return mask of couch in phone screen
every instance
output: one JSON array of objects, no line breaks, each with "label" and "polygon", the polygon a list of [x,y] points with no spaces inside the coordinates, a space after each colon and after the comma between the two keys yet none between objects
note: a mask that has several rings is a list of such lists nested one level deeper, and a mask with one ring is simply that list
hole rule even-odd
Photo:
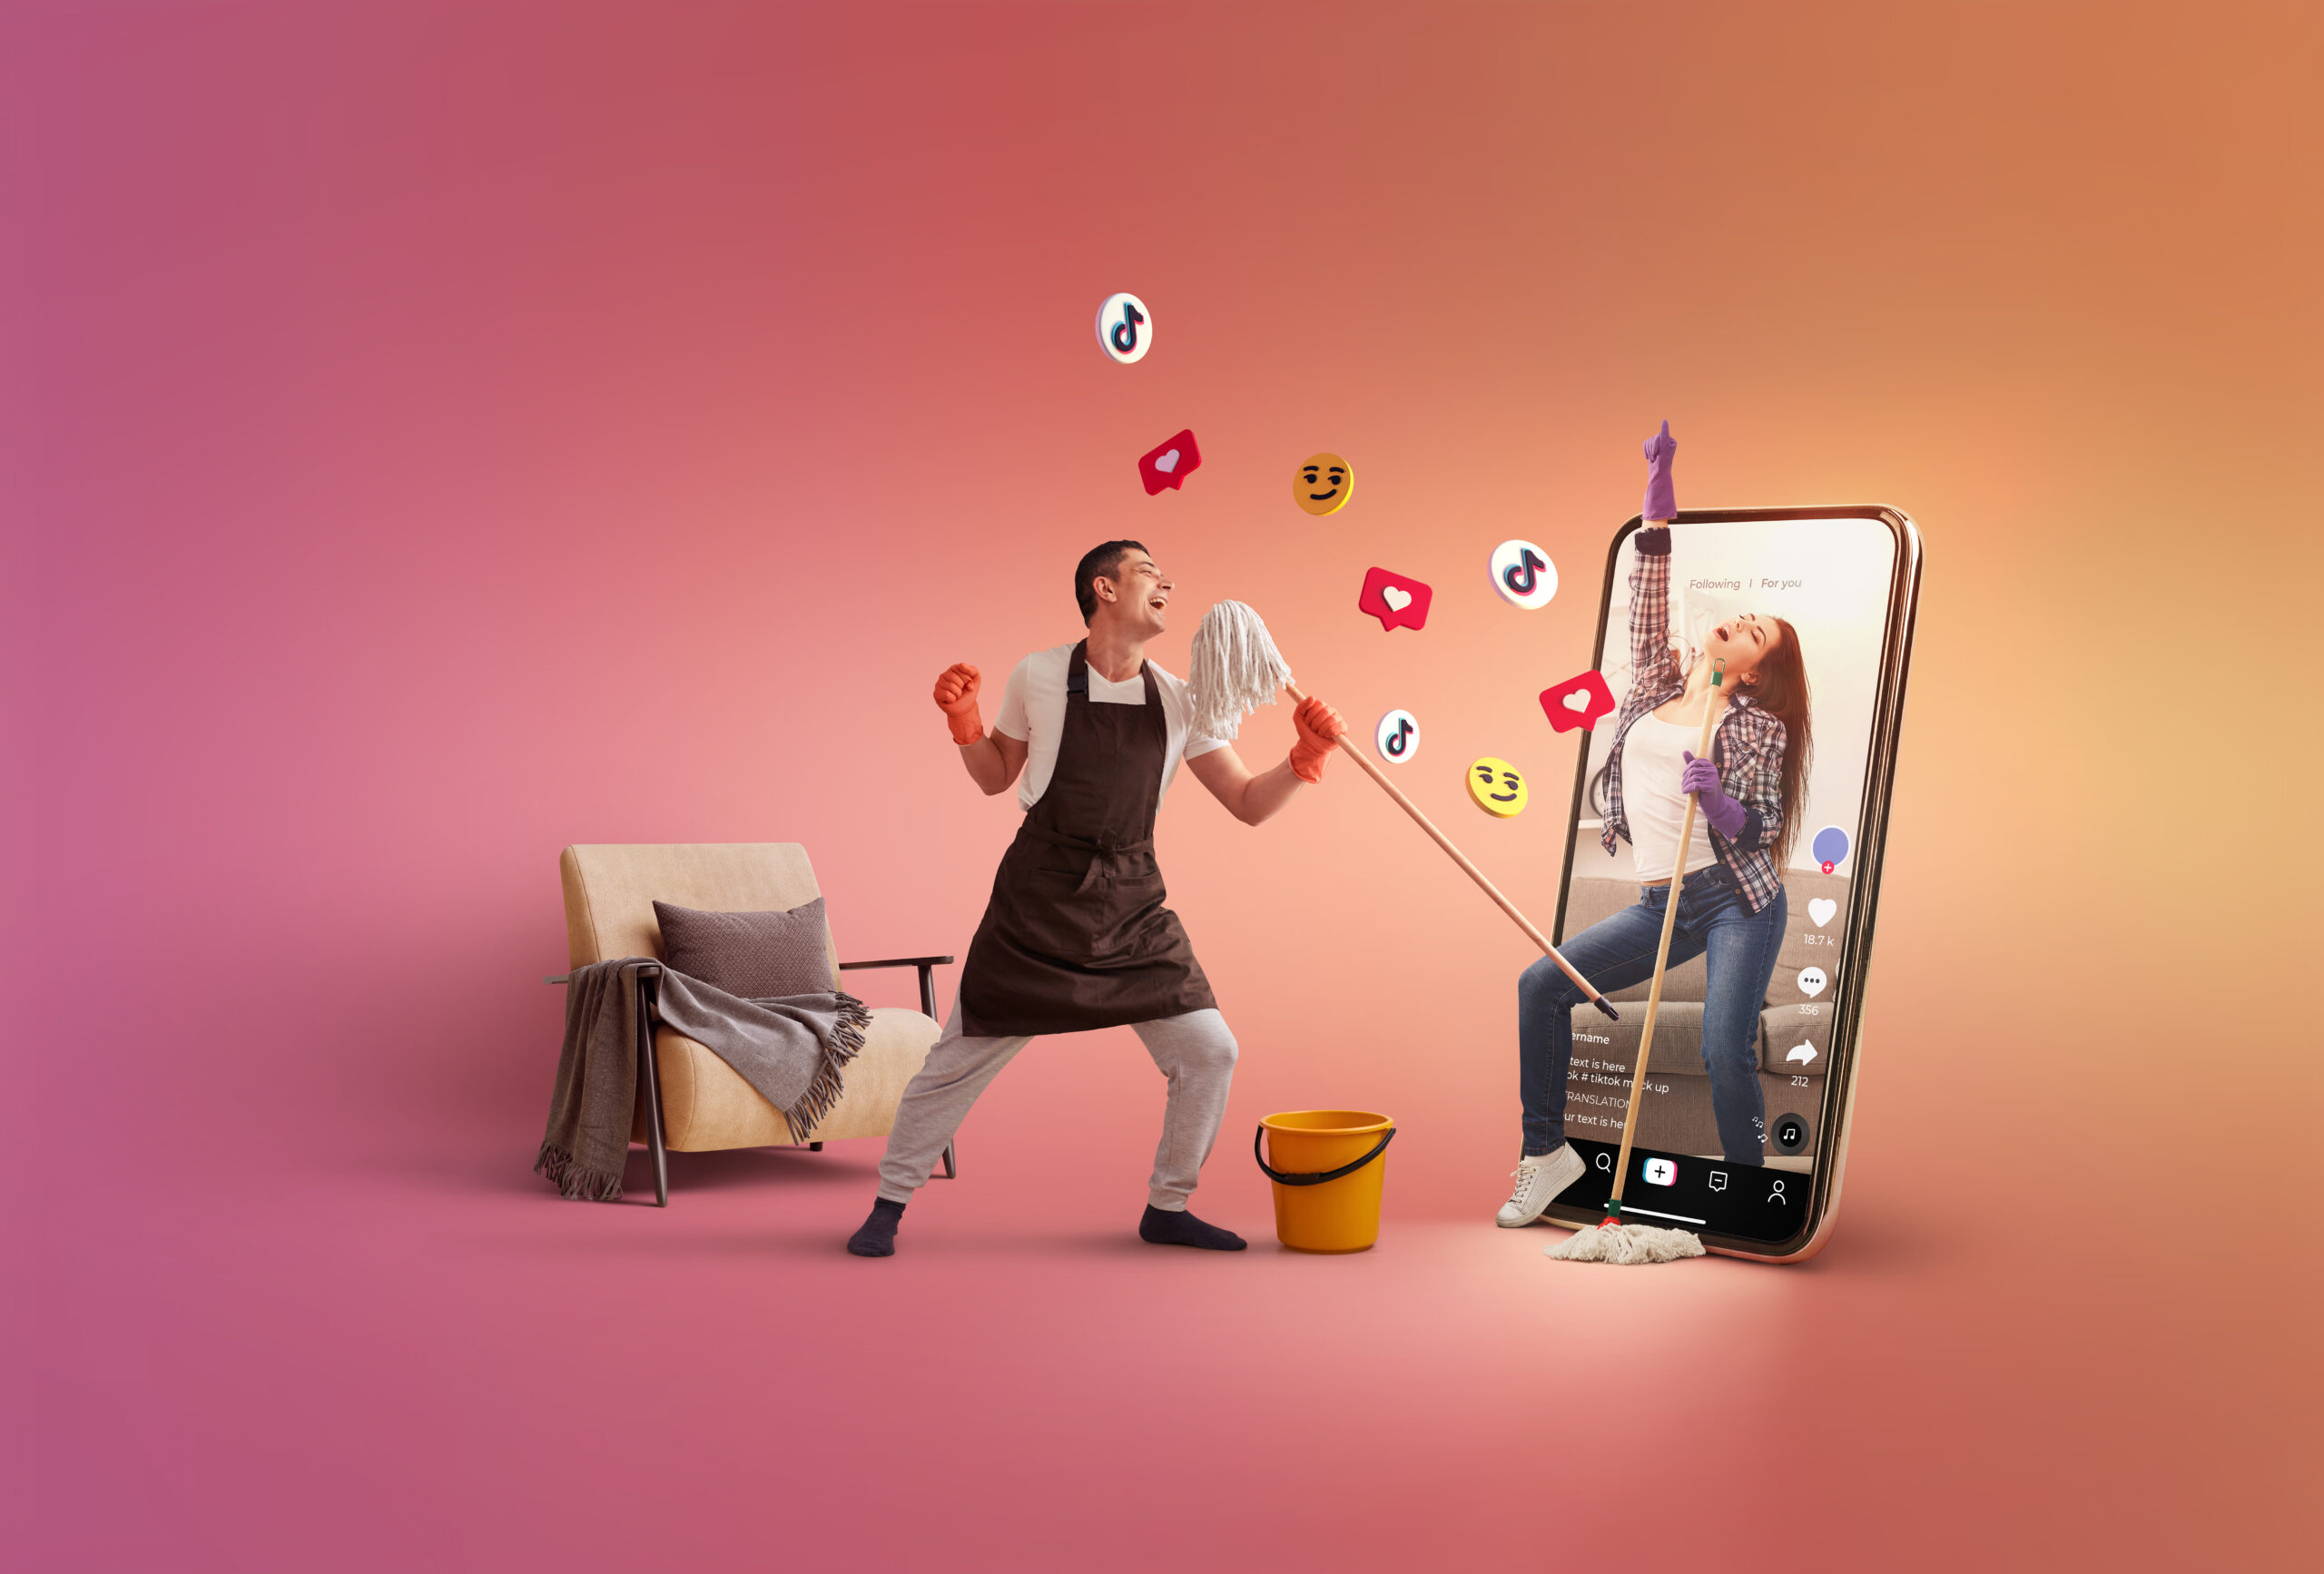
[{"label": "couch in phone screen", "polygon": [[[1797,987],[1798,973],[1812,965],[1834,974],[1847,902],[1848,877],[1794,867],[1784,873],[1789,908],[1786,931],[1760,1017],[1758,1063],[1769,1134],[1787,1112],[1806,1118],[1810,1140],[1796,1155],[1783,1156],[1771,1138],[1763,1155],[1769,1165],[1805,1170],[1820,1149],[1820,1108],[1829,1053],[1833,989],[1811,999]],[[1666,980],[1636,1137],[1639,1146],[1669,1153],[1722,1157],[1701,1049],[1705,962],[1699,956],[1670,969]],[[1623,1015],[1617,1023],[1589,1008],[1576,1010],[1566,1125],[1568,1136],[1619,1143],[1649,983],[1610,993]],[[1626,843],[1610,858],[1602,853],[1591,821],[1581,831],[1560,942],[1636,902],[1640,893]],[[1834,914],[1823,927],[1814,924],[1810,904],[1820,898],[1835,903]]]}]

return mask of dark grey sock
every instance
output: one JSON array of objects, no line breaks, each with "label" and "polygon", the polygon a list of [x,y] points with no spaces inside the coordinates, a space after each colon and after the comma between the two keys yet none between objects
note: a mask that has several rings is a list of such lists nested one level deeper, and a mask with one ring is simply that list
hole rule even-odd
[{"label": "dark grey sock", "polygon": [[881,1198],[876,1200],[867,1219],[847,1243],[847,1250],[852,1254],[870,1257],[887,1257],[894,1254],[894,1240],[906,1205]]},{"label": "dark grey sock", "polygon": [[1168,1212],[1147,1205],[1137,1230],[1141,1239],[1151,1244],[1181,1245],[1217,1251],[1239,1251],[1246,1248],[1246,1240],[1231,1232],[1203,1222],[1187,1211]]}]

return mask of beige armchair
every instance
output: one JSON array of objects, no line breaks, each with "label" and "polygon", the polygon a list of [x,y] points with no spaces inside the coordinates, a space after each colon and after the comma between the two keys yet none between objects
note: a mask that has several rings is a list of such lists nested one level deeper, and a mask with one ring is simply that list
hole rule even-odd
[{"label": "beige armchair", "polygon": [[[806,851],[796,843],[568,846],[560,860],[570,966],[576,968],[608,959],[664,954],[653,901],[713,911],[788,910],[821,895]],[[652,1150],[657,1205],[668,1203],[666,1153],[800,1144],[784,1117],[714,1052],[656,1021],[640,1032],[639,1096],[632,1137]],[[902,1093],[940,1034],[932,968],[954,960],[947,955],[841,963],[826,930],[835,989],[842,969],[917,968],[922,1010],[874,1007],[862,1048],[846,1070],[842,1097],[804,1145],[819,1152],[827,1139],[887,1136]],[[948,1145],[941,1173],[957,1176],[955,1154]]]}]

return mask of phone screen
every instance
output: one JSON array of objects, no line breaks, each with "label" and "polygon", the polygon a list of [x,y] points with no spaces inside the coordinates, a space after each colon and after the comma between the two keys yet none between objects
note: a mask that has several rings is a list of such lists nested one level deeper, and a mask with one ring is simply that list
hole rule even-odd
[{"label": "phone screen", "polygon": [[1599,664],[1618,707],[1591,727],[1578,777],[1557,927],[1560,948],[1618,1006],[1619,1022],[1584,1007],[1572,1011],[1563,1131],[1585,1161],[1584,1176],[1558,1199],[1563,1208],[1601,1209],[1610,1195],[1688,796],[1678,780],[1699,744],[1703,705],[1688,701],[1718,665],[1728,701],[1716,714],[1713,751],[1729,836],[1699,805],[1623,1193],[1624,1216],[1772,1244],[1796,1237],[1809,1221],[1852,1057],[1917,560],[1905,529],[1876,510],[1862,516],[1697,516],[1670,526],[1668,555],[1640,552],[1638,530],[1617,543],[1600,632]]}]

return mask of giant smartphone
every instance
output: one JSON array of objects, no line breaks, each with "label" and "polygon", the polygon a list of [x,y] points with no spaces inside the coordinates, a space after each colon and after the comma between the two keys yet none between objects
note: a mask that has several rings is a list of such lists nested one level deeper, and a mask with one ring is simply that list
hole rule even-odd
[{"label": "giant smartphone", "polygon": [[[1758,776],[1760,792],[1792,802],[1791,832],[1751,855],[1722,839],[1711,842],[1715,863],[1688,877],[1624,1185],[1623,1216],[1696,1232],[1710,1251],[1781,1263],[1812,1257],[1829,1239],[1841,1189],[1894,766],[1923,560],[1916,526],[1894,508],[1857,507],[1682,512],[1672,526],[1663,605],[1634,594],[1639,559],[1636,517],[1619,530],[1610,552],[1594,658],[1619,705],[1585,734],[1570,819],[1555,934],[1562,950],[1629,959],[1627,973],[1649,972],[1661,910],[1638,911],[1647,879],[1668,880],[1677,862],[1675,783],[1663,783],[1650,699],[1748,628],[1785,631],[1807,691],[1784,703],[1810,747],[1797,765]],[[1575,1012],[1564,1117],[1566,1136],[1588,1166],[1546,1215],[1570,1226],[1599,1222],[1610,1192],[1649,985],[1644,977],[1609,991],[1621,1019]],[[1716,754],[1727,777],[1745,737],[1723,721]],[[1640,839],[1656,853],[1654,871],[1641,867]]]}]

